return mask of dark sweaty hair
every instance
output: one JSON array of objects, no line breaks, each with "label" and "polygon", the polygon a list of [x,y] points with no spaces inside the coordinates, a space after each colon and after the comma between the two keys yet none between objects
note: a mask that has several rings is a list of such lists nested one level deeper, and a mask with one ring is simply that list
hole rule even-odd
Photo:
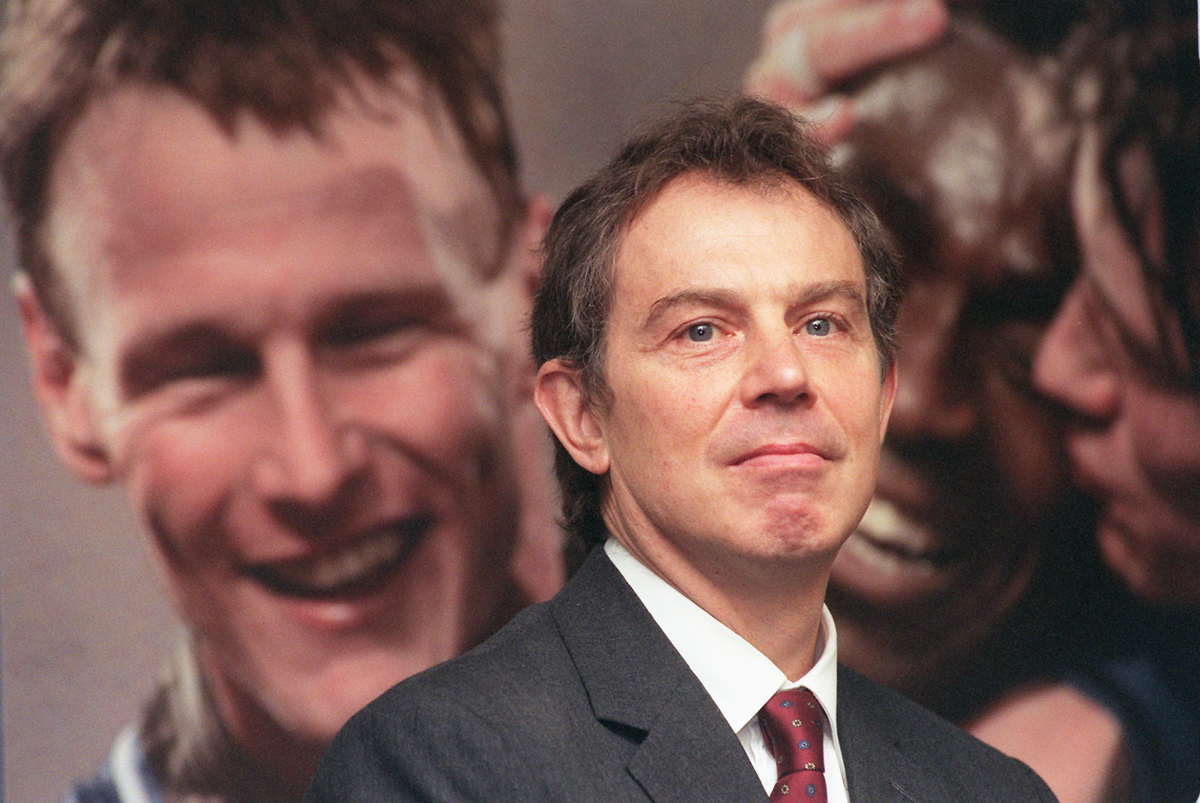
[{"label": "dark sweaty hair", "polygon": [[[1200,76],[1200,56],[1197,44],[1197,9],[1195,3],[1152,2],[1123,11],[1132,19],[1117,17],[1094,50],[1103,64],[1105,105],[1097,113],[1105,143],[1101,171],[1112,194],[1116,214],[1139,256],[1159,319],[1159,340],[1169,343],[1168,326],[1178,326],[1184,346],[1182,362],[1174,358],[1160,379],[1200,394]],[[1152,165],[1152,177],[1161,196],[1163,216],[1162,244],[1152,244],[1119,170],[1120,157],[1133,147],[1145,147]]]}]

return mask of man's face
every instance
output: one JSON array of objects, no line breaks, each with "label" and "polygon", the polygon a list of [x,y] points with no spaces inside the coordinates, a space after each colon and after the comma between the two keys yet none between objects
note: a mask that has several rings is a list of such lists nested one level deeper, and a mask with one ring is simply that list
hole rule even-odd
[{"label": "man's face", "polygon": [[[909,281],[898,318],[900,367],[896,400],[882,454],[876,490],[866,515],[834,563],[828,600],[839,625],[839,647],[847,663],[912,694],[944,693],[946,676],[995,632],[1026,591],[1044,547],[1056,540],[1063,524],[1073,522],[1054,417],[1029,389],[1028,365],[1042,327],[1039,295],[1050,294],[1050,276],[1008,272],[991,254],[969,253],[921,263],[906,259]],[[914,683],[934,686],[918,690]]]},{"label": "man's face", "polygon": [[78,316],[79,345],[62,396],[81,398],[85,414],[73,437],[88,442],[85,474],[122,481],[153,538],[182,616],[195,633],[203,666],[230,728],[253,730],[256,716],[296,738],[326,743],[350,715],[397,680],[458,653],[486,635],[519,600],[507,571],[518,511],[508,429],[509,389],[516,379],[507,349],[520,327],[522,280],[500,249],[497,208],[439,103],[421,104],[416,80],[404,75],[411,97],[371,97],[377,108],[362,113],[349,97],[317,140],[303,133],[278,134],[245,116],[230,139],[195,105],[167,92],[125,88],[96,102],[71,132],[53,169],[48,241]]},{"label": "man's face", "polygon": [[[1104,506],[1098,529],[1099,546],[1107,562],[1137,594],[1152,602],[1200,604],[1200,395],[1177,367],[1183,352],[1177,322],[1162,319],[1152,301],[1141,260],[1120,223],[1101,175],[1098,138],[1089,132],[1079,152],[1073,206],[1083,265],[1038,351],[1034,374],[1040,388],[1078,414],[1067,435],[1067,446],[1079,483],[1100,497]],[[1118,172],[1125,197],[1142,230],[1148,258],[1159,263],[1163,258],[1163,211],[1145,150],[1135,145],[1118,159]]]},{"label": "man's face", "polygon": [[770,189],[736,187],[695,175],[676,179],[637,216],[625,234],[615,259],[613,304],[606,334],[604,372],[612,403],[593,411],[602,434],[607,466],[604,516],[614,535],[664,577],[705,606],[703,588],[743,592],[782,570],[796,583],[795,566],[806,564],[819,592],[835,552],[862,515],[872,488],[894,375],[882,370],[867,315],[862,261],[846,225],[805,190],[792,184]]},{"label": "man's face", "polygon": [[928,58],[929,66],[904,77],[900,90],[882,79],[872,92],[889,93],[876,106],[908,108],[892,94],[917,82],[945,87],[947,98],[915,121],[893,110],[851,140],[848,165],[869,189],[901,252],[906,287],[897,322],[900,366],[897,394],[882,455],[876,492],[863,520],[835,561],[828,598],[839,628],[839,649],[846,663],[945,711],[946,696],[974,692],[946,680],[961,675],[963,664],[976,659],[1024,597],[1046,548],[1067,534],[1087,526],[1087,508],[1069,489],[1057,418],[1033,389],[1028,369],[1039,337],[1061,294],[1065,258],[1050,249],[1055,240],[1040,182],[1022,173],[1031,128],[1045,148],[1056,142],[1052,128],[1023,121],[1015,111],[1014,86],[1020,86],[1032,108],[1049,108],[1046,88],[988,66],[971,89],[945,80],[978,54],[962,47]]}]

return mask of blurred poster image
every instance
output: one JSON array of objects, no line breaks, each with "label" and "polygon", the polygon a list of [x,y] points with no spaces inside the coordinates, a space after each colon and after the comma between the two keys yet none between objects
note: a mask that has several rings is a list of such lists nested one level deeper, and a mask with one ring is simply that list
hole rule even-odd
[{"label": "blurred poster image", "polygon": [[1063,801],[1195,801],[1200,787],[1200,219],[1197,215],[1200,69],[1195,2],[970,2],[848,0],[570,7],[534,0],[308,0],[304,2],[8,0],[0,58],[0,162],[8,204],[10,303],[0,353],[10,376],[0,432],[12,466],[2,487],[3,784],[8,799],[298,801],[324,745],[355,710],[396,681],[476,645],[523,606],[552,596],[580,555],[559,531],[548,436],[532,404],[525,318],[537,277],[537,244],[557,199],[650,112],[690,95],[750,91],[809,115],[885,226],[904,265],[898,391],[872,506],[836,561],[826,600],[837,622],[841,659],[1033,766]]}]

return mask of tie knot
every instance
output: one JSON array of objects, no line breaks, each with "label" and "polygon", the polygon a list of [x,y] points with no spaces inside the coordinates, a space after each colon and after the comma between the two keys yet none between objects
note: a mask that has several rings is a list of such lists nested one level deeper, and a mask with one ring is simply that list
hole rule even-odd
[{"label": "tie knot", "polygon": [[760,711],[759,719],[766,743],[778,765],[778,771],[781,778],[795,771],[806,770],[823,771],[823,711],[814,694],[807,689],[800,688],[777,692]]}]

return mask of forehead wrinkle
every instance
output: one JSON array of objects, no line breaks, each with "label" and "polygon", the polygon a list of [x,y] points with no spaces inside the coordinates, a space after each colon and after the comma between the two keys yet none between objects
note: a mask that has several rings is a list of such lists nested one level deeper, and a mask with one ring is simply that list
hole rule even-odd
[{"label": "forehead wrinkle", "polygon": [[[645,319],[642,329],[649,329],[664,316],[681,307],[698,306],[720,307],[726,309],[740,309],[745,303],[741,295],[735,291],[716,288],[687,289],[664,297],[654,302]],[[837,298],[842,298],[865,310],[866,302],[863,288],[856,282],[844,280],[830,280],[788,290],[788,295],[796,296],[788,305],[788,315],[822,301]]]},{"label": "forehead wrinkle", "polygon": [[[195,230],[203,228],[213,231],[239,231],[250,221],[269,221],[278,214],[275,236],[287,237],[290,226],[306,218],[317,219],[342,215],[371,214],[388,229],[398,229],[423,240],[422,231],[408,223],[419,216],[412,184],[404,174],[393,168],[377,165],[356,169],[309,189],[302,188],[283,193],[266,189],[261,195],[242,198],[233,203],[215,204],[209,199],[200,198],[167,207],[134,210],[118,205],[125,214],[116,220],[103,246],[110,256],[125,264],[136,264],[140,259],[177,253],[191,247]],[[255,237],[263,236],[264,228],[253,229]]]},{"label": "forehead wrinkle", "polygon": [[417,221],[417,234],[431,257],[451,270],[447,280],[453,283],[462,278],[459,274],[489,277],[498,269],[501,257],[498,239],[500,220],[499,210],[489,193],[465,192],[446,205],[420,203],[412,183],[402,172],[387,167],[373,166],[358,169],[326,184],[316,196],[314,211],[321,214],[380,212],[390,208],[406,211],[407,215],[396,215],[394,219]]},{"label": "forehead wrinkle", "polygon": [[312,201],[313,211],[320,213],[369,212],[391,205],[409,209],[415,206],[412,184],[404,174],[394,168],[377,165],[372,165],[355,169],[328,181],[318,189]]},{"label": "forehead wrinkle", "polygon": [[662,318],[674,310],[684,307],[699,306],[733,308],[740,306],[739,296],[732,291],[716,289],[695,289],[681,291],[656,300],[651,306],[642,325],[643,330],[651,328]]}]

